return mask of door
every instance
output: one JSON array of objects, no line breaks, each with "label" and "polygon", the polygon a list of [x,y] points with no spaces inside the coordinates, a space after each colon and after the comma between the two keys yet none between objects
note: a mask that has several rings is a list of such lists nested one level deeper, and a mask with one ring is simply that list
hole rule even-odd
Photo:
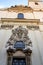
[{"label": "door", "polygon": [[26,62],[25,58],[13,58],[12,65],[26,65]]}]

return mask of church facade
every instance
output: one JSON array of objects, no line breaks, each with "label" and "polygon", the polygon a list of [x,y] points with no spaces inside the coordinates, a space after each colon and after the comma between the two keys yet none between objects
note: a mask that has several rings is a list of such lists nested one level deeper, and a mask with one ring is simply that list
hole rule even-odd
[{"label": "church facade", "polygon": [[43,65],[43,2],[29,2],[29,5],[28,6],[20,5],[10,6],[12,7],[0,9],[0,65]]}]

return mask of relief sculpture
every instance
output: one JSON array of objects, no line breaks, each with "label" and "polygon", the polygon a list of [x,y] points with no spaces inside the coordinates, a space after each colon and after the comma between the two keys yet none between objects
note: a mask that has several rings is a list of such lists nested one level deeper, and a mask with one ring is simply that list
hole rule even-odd
[{"label": "relief sculpture", "polygon": [[[28,30],[27,29],[22,27],[23,26],[19,26],[19,27],[12,30],[12,34],[8,41],[6,45],[7,45],[7,55],[9,59],[10,57],[10,60],[6,60],[11,62],[6,62],[9,64],[7,65],[31,65],[31,59],[32,47],[32,43],[28,35]],[[16,59],[17,62],[15,62]],[[23,63],[22,61],[23,59]],[[20,60],[21,60],[21,61],[20,62]],[[16,63],[17,63],[18,64],[16,64]],[[22,64],[20,64],[20,63],[21,63]]]}]

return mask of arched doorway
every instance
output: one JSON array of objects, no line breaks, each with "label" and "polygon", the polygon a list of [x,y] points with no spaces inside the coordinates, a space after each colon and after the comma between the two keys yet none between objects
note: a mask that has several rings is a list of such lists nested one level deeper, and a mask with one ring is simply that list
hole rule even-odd
[{"label": "arched doorway", "polygon": [[19,51],[21,50],[17,51],[13,54],[12,65],[26,65],[26,61],[25,54],[24,55],[23,51]]},{"label": "arched doorway", "polygon": [[13,58],[12,65],[26,65],[26,59],[24,58]]},{"label": "arched doorway", "polygon": [[21,50],[17,51],[13,54],[12,65],[26,65],[26,61],[25,54],[24,55],[23,51],[19,51]]}]

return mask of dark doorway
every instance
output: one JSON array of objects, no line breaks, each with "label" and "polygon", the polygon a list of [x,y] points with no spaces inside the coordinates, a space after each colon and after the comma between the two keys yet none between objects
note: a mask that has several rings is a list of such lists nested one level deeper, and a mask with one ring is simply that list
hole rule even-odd
[{"label": "dark doorway", "polygon": [[25,58],[13,58],[12,65],[26,65],[26,62]]}]

